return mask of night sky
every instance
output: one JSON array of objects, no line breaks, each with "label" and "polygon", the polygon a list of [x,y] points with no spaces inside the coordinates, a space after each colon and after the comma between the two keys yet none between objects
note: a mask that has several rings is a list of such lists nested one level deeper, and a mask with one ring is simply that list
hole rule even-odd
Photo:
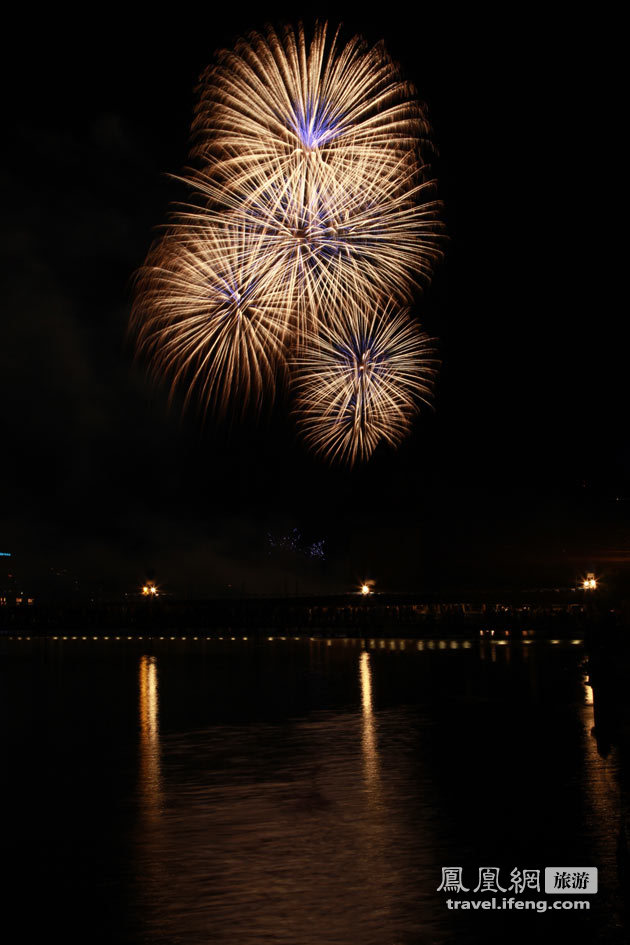
[{"label": "night sky", "polygon": [[[618,313],[606,301],[607,270],[598,199],[590,159],[599,136],[594,79],[597,36],[575,17],[570,22],[533,7],[462,13],[454,5],[437,14],[390,4],[373,13],[322,4],[298,7],[229,5],[219,18],[182,7],[138,21],[53,19],[16,31],[17,57],[5,66],[5,142],[0,160],[5,195],[2,218],[2,331],[0,349],[0,417],[4,445],[0,550],[12,551],[34,582],[59,569],[108,594],[133,590],[149,571],[173,594],[277,593],[345,591],[369,577],[380,591],[567,584],[585,569],[619,577],[630,557],[626,384],[614,328]],[[167,405],[166,392],[149,383],[126,338],[134,275],[172,202],[185,198],[183,187],[169,177],[186,167],[196,80],[215,52],[250,28],[319,15],[386,45],[426,102],[440,154],[434,165],[449,236],[445,260],[415,309],[426,330],[440,339],[441,372],[434,414],[425,412],[400,450],[380,452],[368,465],[350,472],[329,468],[304,450],[282,399],[269,421],[219,427]],[[299,552],[269,553],[267,533],[280,537],[298,528],[301,548],[325,539],[325,563]]]}]

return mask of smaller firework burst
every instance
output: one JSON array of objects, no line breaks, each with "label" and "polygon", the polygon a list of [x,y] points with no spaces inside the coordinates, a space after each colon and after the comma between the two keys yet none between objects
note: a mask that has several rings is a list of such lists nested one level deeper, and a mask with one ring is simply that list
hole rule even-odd
[{"label": "smaller firework burst", "polygon": [[343,309],[327,322],[320,319],[319,335],[311,338],[309,346],[294,360],[293,369],[298,424],[308,444],[327,460],[352,465],[358,460],[366,460],[381,442],[397,446],[407,433],[421,403],[430,403],[437,366],[433,342],[410,317],[407,308],[396,312],[392,303],[366,308],[363,299],[359,302],[347,298]]},{"label": "smaller firework burst", "polygon": [[180,386],[185,392],[185,407],[195,394],[205,414],[208,410],[220,414],[235,406],[239,411],[249,407],[260,408],[264,397],[272,400],[276,380],[285,365],[285,338],[288,319],[286,297],[277,282],[270,279],[261,260],[259,239],[241,227],[217,223],[192,228],[177,224],[158,242],[138,275],[132,322],[138,353],[146,359],[153,374],[159,379],[170,378],[171,396]]}]

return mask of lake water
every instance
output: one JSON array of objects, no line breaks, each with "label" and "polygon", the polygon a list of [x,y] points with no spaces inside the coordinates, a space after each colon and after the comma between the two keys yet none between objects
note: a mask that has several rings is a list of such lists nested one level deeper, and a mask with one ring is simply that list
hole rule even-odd
[{"label": "lake water", "polygon": [[[257,641],[237,639],[197,640],[4,640],[2,646],[3,858],[11,874],[4,886],[3,920],[18,919],[16,942],[119,943],[266,945],[439,945],[443,943],[626,942],[623,872],[619,870],[618,837],[628,802],[628,753],[615,744],[604,758],[593,735],[593,693],[583,673],[584,650],[579,643],[466,643],[459,641],[268,639]],[[450,911],[440,886],[443,867],[462,867],[464,884],[474,890],[482,867],[499,867],[499,884],[509,887],[511,870],[561,866],[598,866],[600,889],[588,912]],[[550,899],[530,891],[515,898]]]}]

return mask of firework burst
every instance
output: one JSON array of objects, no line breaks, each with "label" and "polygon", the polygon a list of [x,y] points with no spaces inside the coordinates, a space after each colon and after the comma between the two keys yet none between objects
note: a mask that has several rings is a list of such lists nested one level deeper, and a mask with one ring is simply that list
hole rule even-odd
[{"label": "firework burst", "polygon": [[263,173],[271,183],[284,184],[288,166],[296,162],[305,175],[313,162],[323,162],[340,172],[358,156],[373,166],[372,178],[384,167],[394,167],[402,155],[415,154],[421,141],[426,141],[430,128],[412,87],[402,79],[381,43],[371,48],[358,36],[342,47],[337,32],[329,39],[326,24],[316,24],[310,43],[301,24],[296,30],[287,26],[280,34],[269,27],[265,33],[253,33],[238,43],[234,51],[222,51],[217,62],[202,75],[199,92],[200,97],[193,128],[197,141],[196,153],[210,163],[220,179],[231,189],[240,190],[252,174]]},{"label": "firework burst", "polygon": [[418,181],[417,170],[402,158],[396,168],[371,179],[369,171],[373,163],[360,158],[351,173],[347,169],[342,176],[320,168],[308,181],[289,171],[283,184],[271,183],[263,173],[252,174],[237,196],[201,173],[190,181],[206,202],[204,206],[190,209],[186,215],[188,225],[205,227],[228,216],[242,228],[258,236],[262,264],[272,273],[286,297],[297,344],[317,327],[314,321],[319,310],[340,311],[340,301],[349,288],[367,300],[376,293],[410,303],[413,291],[429,281],[436,262],[441,256],[441,226],[438,218],[439,204],[433,197],[434,181]]},{"label": "firework burst", "polygon": [[369,310],[348,299],[343,312],[324,324],[306,351],[293,364],[294,382],[298,423],[308,444],[327,460],[344,462],[351,466],[358,460],[367,460],[381,442],[396,446],[405,437],[421,403],[431,403],[435,373],[438,365],[432,340],[421,331],[406,309],[396,312],[391,304]]},{"label": "firework burst", "polygon": [[427,283],[441,254],[442,226],[429,167],[424,161],[430,130],[424,111],[381,45],[370,47],[357,36],[343,47],[336,33],[329,37],[326,25],[316,25],[310,42],[302,28],[251,34],[203,74],[193,131],[196,169],[183,178],[192,190],[191,203],[179,209],[176,222],[154,248],[138,277],[132,321],[139,353],[147,359],[155,377],[168,377],[172,393],[182,387],[186,405],[196,396],[204,409],[222,413],[235,404],[259,408],[290,367],[301,427],[308,444],[329,459],[351,463],[368,458],[379,443],[399,444],[423,400],[429,401],[436,363],[430,341],[407,314],[415,291]]},{"label": "firework burst", "polygon": [[284,364],[287,317],[286,297],[259,263],[260,249],[258,238],[245,229],[230,225],[190,229],[181,225],[172,228],[156,246],[137,278],[137,288],[132,318],[139,353],[147,359],[155,377],[170,377],[171,394],[180,386],[186,390],[186,404],[195,393],[205,411],[211,409],[220,414],[235,405],[260,407],[264,397],[272,398],[276,379]]}]

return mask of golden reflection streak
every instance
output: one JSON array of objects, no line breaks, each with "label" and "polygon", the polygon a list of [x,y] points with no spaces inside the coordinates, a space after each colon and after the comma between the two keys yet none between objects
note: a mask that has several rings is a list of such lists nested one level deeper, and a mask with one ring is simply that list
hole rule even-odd
[{"label": "golden reflection streak", "polygon": [[362,730],[362,747],[365,775],[369,794],[376,798],[380,793],[380,779],[379,762],[373,709],[372,686],[372,679],[370,661],[370,654],[364,650],[359,656],[359,672],[361,692],[363,725]]},{"label": "golden reflection streak", "polygon": [[593,728],[595,721],[595,704],[599,695],[588,682],[583,681],[583,701],[579,709],[583,727],[584,761],[584,790],[591,812],[592,822],[596,827],[596,836],[598,845],[599,875],[602,888],[612,888],[618,881],[617,866],[614,859],[614,846],[619,842],[620,832],[624,820],[618,776],[618,763],[616,749],[612,749],[604,755],[600,753]]},{"label": "golden reflection streak", "polygon": [[153,815],[160,811],[162,799],[162,784],[159,718],[159,691],[157,661],[155,656],[141,655],[139,663],[139,700],[140,746],[139,756],[140,770],[140,792],[142,800],[143,812]]}]

